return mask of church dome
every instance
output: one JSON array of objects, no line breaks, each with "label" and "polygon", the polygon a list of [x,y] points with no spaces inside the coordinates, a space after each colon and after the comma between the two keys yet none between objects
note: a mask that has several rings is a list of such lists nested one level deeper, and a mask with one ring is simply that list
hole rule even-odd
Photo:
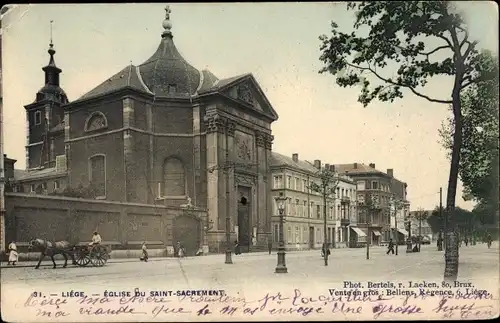
[{"label": "church dome", "polygon": [[177,49],[173,41],[173,37],[170,30],[172,26],[170,19],[170,10],[167,6],[166,11],[166,18],[163,24],[165,30],[162,34],[162,39],[155,53],[145,62],[138,66],[138,70],[143,81],[147,88],[157,96],[189,97],[195,94],[200,86],[200,82],[202,75],[200,71],[188,63],[182,56]]}]

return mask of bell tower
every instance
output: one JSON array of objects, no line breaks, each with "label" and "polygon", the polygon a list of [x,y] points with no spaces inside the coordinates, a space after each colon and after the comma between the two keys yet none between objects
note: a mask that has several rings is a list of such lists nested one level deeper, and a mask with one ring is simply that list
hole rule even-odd
[{"label": "bell tower", "polygon": [[49,56],[49,64],[42,68],[45,78],[44,85],[36,94],[35,102],[25,106],[27,127],[26,164],[26,169],[46,168],[55,167],[56,156],[64,155],[64,104],[68,103],[67,97],[64,91],[60,86],[60,74],[62,70],[56,66],[54,56],[56,52],[54,46],[52,39],[52,27],[53,21],[50,21],[50,42],[48,52]]}]

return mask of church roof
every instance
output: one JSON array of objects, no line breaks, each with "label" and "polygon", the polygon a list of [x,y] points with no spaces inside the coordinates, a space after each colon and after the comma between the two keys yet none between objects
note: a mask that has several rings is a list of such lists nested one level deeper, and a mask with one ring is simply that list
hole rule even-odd
[{"label": "church roof", "polygon": [[153,55],[143,63],[137,66],[131,65],[123,69],[78,99],[79,101],[113,92],[123,88],[128,87],[162,97],[189,98],[205,93],[217,90],[249,75],[247,74],[220,80],[210,71],[206,69],[199,70],[186,61],[175,46],[171,30],[171,24],[169,19],[170,11],[167,7],[166,20],[162,23],[165,30],[162,34],[162,38],[159,45]]},{"label": "church roof", "polygon": [[141,76],[149,90],[157,96],[177,96],[189,97],[195,94],[200,86],[201,72],[188,63],[182,56],[177,49],[174,43],[171,35],[163,35],[160,43],[155,53],[147,60],[139,66]]},{"label": "church roof", "polygon": [[84,95],[77,100],[83,100],[89,98],[98,96],[104,94],[106,94],[125,87],[131,87],[141,91],[150,92],[141,79],[140,75],[138,71],[138,67],[133,65],[129,65],[118,72]]}]

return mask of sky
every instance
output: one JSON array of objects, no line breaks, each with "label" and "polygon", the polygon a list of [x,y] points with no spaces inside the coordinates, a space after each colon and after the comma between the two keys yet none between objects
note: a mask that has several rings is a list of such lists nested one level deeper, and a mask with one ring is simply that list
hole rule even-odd
[{"label": "sky", "polygon": [[[449,169],[449,161],[439,141],[438,129],[449,114],[447,105],[432,103],[406,92],[405,98],[390,103],[374,102],[366,108],[356,101],[360,88],[340,88],[332,75],[317,73],[321,68],[319,35],[330,34],[330,21],[336,21],[343,32],[351,32],[353,15],[346,11],[346,3],[282,3],[170,4],[172,29],[176,46],[185,59],[198,69],[208,68],[220,79],[247,73],[254,75],[279,117],[272,125],[274,140],[273,151],[288,155],[298,153],[300,159],[312,160],[319,159],[324,163],[374,163],[381,172],[393,167],[395,177],[407,183],[411,209],[433,209],[439,202],[439,188],[443,186],[443,203],[445,203]],[[75,100],[129,64],[139,65],[154,53],[160,43],[165,3],[150,4],[18,5],[2,19],[3,71],[4,153],[17,160],[16,168],[25,169],[25,105],[33,102],[37,91],[43,86],[44,76],[41,68],[49,62],[50,20],[53,20],[53,40],[56,52],[55,58],[57,66],[62,69],[61,85],[71,100]],[[498,6],[493,2],[476,1],[456,3],[469,25],[470,38],[479,41],[479,47],[498,52]],[[429,83],[424,92],[438,98],[448,99],[453,81],[440,79]],[[463,201],[459,182],[456,205],[471,210],[473,203]]]}]

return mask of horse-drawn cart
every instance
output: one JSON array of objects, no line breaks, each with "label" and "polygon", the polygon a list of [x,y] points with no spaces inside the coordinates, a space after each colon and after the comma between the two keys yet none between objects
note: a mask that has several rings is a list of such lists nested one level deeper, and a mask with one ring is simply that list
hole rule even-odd
[{"label": "horse-drawn cart", "polygon": [[108,250],[103,246],[99,245],[93,248],[88,246],[75,246],[74,253],[75,264],[81,267],[84,267],[90,264],[96,267],[102,267],[106,263],[109,258]]}]

